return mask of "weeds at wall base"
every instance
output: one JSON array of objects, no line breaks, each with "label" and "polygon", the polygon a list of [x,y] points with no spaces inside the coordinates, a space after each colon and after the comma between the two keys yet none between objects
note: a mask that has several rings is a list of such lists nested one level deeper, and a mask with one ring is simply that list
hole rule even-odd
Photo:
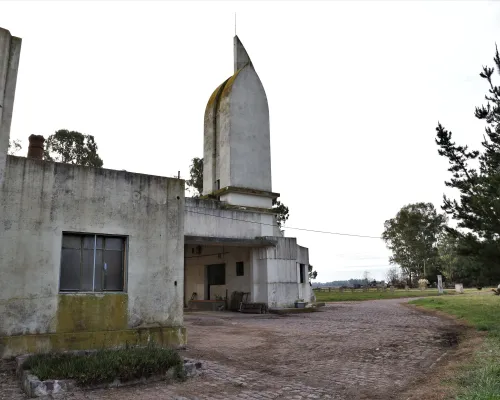
[{"label": "weeds at wall base", "polygon": [[154,345],[149,345],[145,347],[137,347],[114,350],[107,349],[103,350],[39,354],[17,357],[18,367],[17,373],[23,388],[30,398],[49,395],[81,389],[91,389],[124,386],[163,380],[172,381],[185,381],[187,377],[196,375],[201,367],[201,363],[182,358],[175,350],[162,348]]}]

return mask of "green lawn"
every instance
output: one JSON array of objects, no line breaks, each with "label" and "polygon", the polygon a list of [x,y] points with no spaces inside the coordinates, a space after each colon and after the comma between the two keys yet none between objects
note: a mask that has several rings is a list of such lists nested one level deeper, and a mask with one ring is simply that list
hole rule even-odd
[{"label": "green lawn", "polygon": [[[416,297],[439,296],[437,289],[427,289],[422,291],[418,289],[404,290],[396,290],[392,292],[388,290],[384,292],[382,291],[371,290],[364,293],[361,289],[357,289],[352,292],[349,290],[344,290],[343,294],[337,290],[329,292],[327,291],[315,291],[316,299],[319,302],[357,301],[367,300],[390,299],[399,298]],[[455,291],[449,289],[444,291],[444,294],[455,294]]]},{"label": "green lawn", "polygon": [[448,313],[466,321],[478,330],[487,332],[487,337],[482,347],[470,364],[465,366],[462,374],[456,379],[462,393],[456,399],[465,400],[487,400],[500,399],[500,296],[485,294],[468,294],[453,296],[414,300],[410,303],[423,307]]}]

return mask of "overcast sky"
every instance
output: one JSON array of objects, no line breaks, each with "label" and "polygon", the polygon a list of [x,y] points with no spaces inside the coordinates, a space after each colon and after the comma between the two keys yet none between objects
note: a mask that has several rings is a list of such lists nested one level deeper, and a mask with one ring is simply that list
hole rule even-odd
[{"label": "overcast sky", "polygon": [[[474,107],[482,103],[487,88],[479,75],[482,65],[491,65],[496,41],[500,41],[500,2],[475,1],[301,2],[119,2],[0,2],[0,26],[23,39],[11,138],[21,139],[25,156],[29,134],[49,135],[61,128],[95,135],[105,167],[157,175],[188,177],[190,159],[203,156],[203,119],[205,106],[213,89],[233,73],[234,12],[237,12],[237,34],[243,42],[264,85],[270,106],[273,188],[290,209],[289,227],[374,236],[382,234],[384,220],[393,217],[403,204],[428,200],[440,208],[447,172],[447,161],[438,156],[434,138],[438,120],[455,133],[457,141],[478,146],[485,125],[473,117]],[[366,269],[377,279],[385,278],[389,254],[381,240],[314,233],[285,229],[287,236],[296,236],[301,244],[310,248],[310,261],[317,270],[319,282],[360,277]]]}]

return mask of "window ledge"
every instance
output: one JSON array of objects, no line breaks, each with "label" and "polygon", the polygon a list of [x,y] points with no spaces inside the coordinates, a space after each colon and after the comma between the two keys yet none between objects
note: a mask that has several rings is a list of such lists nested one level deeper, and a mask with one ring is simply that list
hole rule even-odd
[{"label": "window ledge", "polygon": [[126,295],[129,293],[122,291],[114,291],[96,292],[76,291],[73,292],[69,291],[61,291],[57,294],[64,295],[105,295],[109,294],[118,295]]}]

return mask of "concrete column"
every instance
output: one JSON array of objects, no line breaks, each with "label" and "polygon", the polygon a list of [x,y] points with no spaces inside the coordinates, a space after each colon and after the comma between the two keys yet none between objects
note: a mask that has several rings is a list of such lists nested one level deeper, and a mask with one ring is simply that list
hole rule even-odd
[{"label": "concrete column", "polygon": [[251,267],[251,302],[259,302],[268,303],[268,294],[267,271],[267,267],[266,252],[265,248],[252,248],[250,257]]},{"label": "concrete column", "polygon": [[42,160],[43,158],[44,148],[44,144],[45,138],[41,135],[30,135],[29,138],[29,144],[27,157]]},{"label": "concrete column", "polygon": [[17,77],[21,46],[21,39],[16,37],[11,36],[10,31],[0,28],[0,188],[3,183],[6,160],[10,135],[10,131],[13,109]]}]

